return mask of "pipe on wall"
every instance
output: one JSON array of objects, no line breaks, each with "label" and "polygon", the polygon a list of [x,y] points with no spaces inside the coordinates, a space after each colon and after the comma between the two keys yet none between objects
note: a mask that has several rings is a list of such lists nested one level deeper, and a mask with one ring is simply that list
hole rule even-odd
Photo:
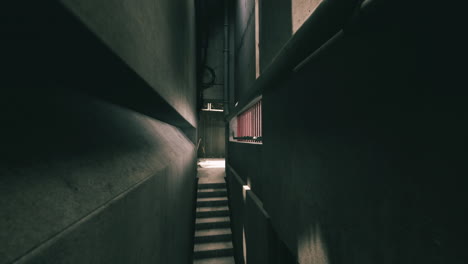
[{"label": "pipe on wall", "polygon": [[229,9],[228,7],[229,3],[228,0],[225,0],[224,3],[224,51],[223,49],[224,55],[224,91],[223,95],[224,99],[224,111],[225,115],[229,115],[229,100],[228,96],[229,88],[229,26],[228,13]]}]

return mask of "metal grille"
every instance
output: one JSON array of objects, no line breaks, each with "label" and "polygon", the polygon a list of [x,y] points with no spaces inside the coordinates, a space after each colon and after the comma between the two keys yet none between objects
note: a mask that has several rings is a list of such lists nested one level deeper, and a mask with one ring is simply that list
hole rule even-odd
[{"label": "metal grille", "polygon": [[261,100],[256,103],[244,112],[237,116],[237,135],[236,139],[240,141],[251,142],[262,142],[262,102]]}]

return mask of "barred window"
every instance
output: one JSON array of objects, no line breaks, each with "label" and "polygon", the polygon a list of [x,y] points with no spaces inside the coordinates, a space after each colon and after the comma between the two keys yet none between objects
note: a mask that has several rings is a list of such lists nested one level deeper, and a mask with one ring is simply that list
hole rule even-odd
[{"label": "barred window", "polygon": [[237,116],[237,135],[233,138],[240,141],[249,142],[262,142],[262,101],[260,100],[249,108]]}]

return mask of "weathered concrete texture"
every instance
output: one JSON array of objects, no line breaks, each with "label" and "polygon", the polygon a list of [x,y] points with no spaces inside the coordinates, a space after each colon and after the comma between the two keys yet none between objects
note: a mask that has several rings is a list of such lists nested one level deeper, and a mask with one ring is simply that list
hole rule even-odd
[{"label": "weathered concrete texture", "polygon": [[260,8],[261,18],[260,27],[260,67],[262,72],[265,70],[279,51],[282,48],[292,35],[292,13],[291,11],[292,7],[291,0],[271,0],[269,1],[260,1]]},{"label": "weathered concrete texture", "polygon": [[229,195],[229,202],[232,213],[232,230],[235,248],[235,256],[238,263],[244,263],[244,259],[249,263],[272,263],[283,264],[296,263],[295,257],[277,235],[272,226],[269,216],[264,209],[262,203],[253,192],[244,187],[246,184],[232,168],[228,166],[227,171],[227,175]]},{"label": "weathered concrete texture", "polygon": [[223,112],[207,111],[202,111],[200,114],[200,118],[198,126],[198,137],[200,141],[198,151],[198,157],[203,158],[221,158],[225,157],[225,131],[224,114]]},{"label": "weathered concrete texture", "polygon": [[245,263],[244,260],[244,213],[245,209],[244,196],[245,192],[242,186],[246,184],[237,177],[229,167],[226,167],[226,173],[227,177],[226,178],[229,200],[229,206],[231,213],[231,221],[232,237],[234,248],[234,257],[237,264],[241,264]]},{"label": "weathered concrete texture", "polygon": [[0,172],[0,206],[1,210],[0,225],[0,263],[8,263],[16,259],[26,263],[129,263],[134,262],[187,263],[191,253],[191,226],[195,169],[195,155],[194,146],[177,128],[122,108],[95,100],[71,91],[52,91],[43,88],[39,93],[29,92],[30,98],[24,98],[21,93],[8,94],[9,101],[1,114],[2,124],[2,150]]},{"label": "weathered concrete texture", "polygon": [[249,89],[256,79],[255,34],[255,0],[243,0],[241,1],[237,1],[236,7],[235,34],[235,80],[236,78],[235,94],[236,102],[240,99],[242,95],[248,94]]},{"label": "weathered concrete texture", "polygon": [[262,191],[263,187],[262,184],[266,179],[262,179],[263,175],[262,170],[263,166],[262,161],[262,149],[263,149],[261,144],[255,144],[235,142],[230,141],[228,147],[229,165],[233,167],[245,183],[246,183],[253,189],[255,189],[255,193],[260,197],[263,197],[263,193]]},{"label": "weathered concrete texture", "polygon": [[282,241],[279,240],[271,224],[269,216],[265,211],[261,202],[252,191],[246,191],[245,210],[245,233],[246,249],[247,263],[270,264],[293,264],[297,263],[294,256],[289,251]]},{"label": "weathered concrete texture", "polygon": [[[200,12],[202,23],[199,27],[202,27],[201,42],[202,55],[201,60],[203,60],[204,65],[209,67],[214,71],[215,75],[214,85],[207,89],[204,89],[203,94],[203,98],[205,101],[216,102],[223,102],[224,100],[223,94],[224,94],[224,17],[224,1],[212,0],[205,0],[202,5]],[[204,82],[208,82],[211,76],[205,71],[204,77]]]},{"label": "weathered concrete texture", "polygon": [[169,0],[160,1],[146,0],[125,1],[121,0],[111,2],[102,0],[62,0],[61,2],[65,5],[77,16],[101,39],[166,100],[195,128],[196,121],[195,108],[196,104],[195,69],[195,30],[194,1],[187,0],[182,2]]},{"label": "weathered concrete texture", "polygon": [[[272,227],[299,263],[346,264],[401,263],[465,263],[468,259],[465,246],[467,230],[466,195],[468,169],[466,164],[468,124],[467,91],[460,88],[466,86],[466,79],[456,63],[466,44],[456,32],[463,28],[452,16],[453,6],[438,12],[441,5],[402,6],[389,0],[383,8],[372,1],[377,5],[355,17],[335,39],[322,48],[300,69],[265,90],[263,97],[263,117],[262,176],[257,184],[262,186],[260,199],[271,218]],[[255,228],[261,220],[258,210],[244,209],[238,219],[232,219],[237,227],[233,229],[235,236],[246,226],[247,248],[263,250],[267,256],[271,251],[262,246],[249,245],[249,239],[265,241],[265,230]],[[228,162],[244,159],[253,153],[247,148],[243,151],[229,151]],[[232,195],[241,192],[234,185],[230,185]],[[236,164],[235,170],[241,170],[242,164]],[[244,204],[240,203],[231,207],[240,208]],[[258,187],[252,186],[254,194]],[[433,14],[441,15],[436,20]]]},{"label": "weathered concrete texture", "polygon": [[278,84],[277,89],[265,92],[263,97],[264,115],[264,164],[263,173],[272,179],[264,183],[265,196],[263,202],[276,230],[301,263],[461,263],[468,260],[461,245],[465,239],[461,234],[466,232],[464,211],[467,206],[460,201],[466,200],[466,179],[462,179],[467,172],[463,139],[468,131],[466,124],[467,109],[461,98],[466,98],[466,92],[444,85],[445,92],[436,84],[440,76],[452,76],[438,64],[419,61],[428,50],[417,48],[428,44],[424,39],[416,39],[404,36],[407,26],[403,23],[398,28],[383,30],[385,24],[357,34],[345,34],[326,47],[298,73]]},{"label": "weathered concrete texture", "polygon": [[[0,28],[2,59],[0,66],[5,76],[4,80],[9,85],[4,85],[5,89],[25,89],[24,87],[36,87],[40,89],[44,86],[59,83],[64,86],[82,90],[91,95],[136,111],[181,128],[192,140],[196,142],[196,132],[193,125],[176,109],[169,103],[146,81],[94,34],[68,10],[57,1],[34,2],[30,0],[27,10],[22,3],[10,2],[2,8],[2,21]],[[171,82],[159,83],[160,87],[170,87],[176,93],[184,91]],[[181,79],[185,79],[185,73],[182,69],[179,73]],[[195,105],[187,105],[194,113]],[[194,80],[189,85],[196,85]],[[195,71],[194,64],[190,67]]]},{"label": "weathered concrete texture", "polygon": [[240,0],[235,2],[235,19],[236,17],[235,26],[236,46],[241,46],[243,41],[242,37],[245,33],[250,24],[255,22],[254,16],[255,0]]},{"label": "weathered concrete texture", "polygon": [[[2,77],[1,81],[0,142],[0,263],[9,263],[15,260],[28,263],[186,263],[191,260],[192,248],[195,168],[195,147],[177,127],[168,124],[188,124],[184,128],[194,130],[195,100],[192,74],[195,70],[191,62],[193,58],[191,23],[192,2],[179,5],[177,9],[168,4],[157,5],[168,15],[163,18],[152,13],[151,6],[133,0],[126,9],[132,14],[121,14],[122,8],[116,1],[97,7],[101,2],[88,2],[87,7],[97,8],[86,13],[86,19],[109,23],[104,29],[98,22],[95,31],[120,57],[115,54],[57,1],[6,2],[1,11],[0,36]],[[157,39],[147,28],[143,34],[136,25],[140,23],[157,27]],[[178,23],[169,25],[163,20],[176,17],[182,22],[181,31],[177,31]],[[149,74],[168,76],[161,79],[147,80]],[[145,69],[150,60],[161,68]],[[163,89],[169,89],[175,93],[170,99]],[[137,35],[127,36],[124,31],[129,29]],[[159,42],[172,50],[164,49],[154,42]],[[137,9],[142,12],[136,20],[135,15]],[[169,46],[165,41],[175,41]],[[183,107],[173,102],[179,100]],[[158,54],[149,53],[148,48]],[[148,116],[164,120],[158,121]]]},{"label": "weathered concrete texture", "polygon": [[291,9],[292,13],[292,32],[295,33],[309,17],[320,3],[323,0],[291,0],[291,5],[292,5]]}]

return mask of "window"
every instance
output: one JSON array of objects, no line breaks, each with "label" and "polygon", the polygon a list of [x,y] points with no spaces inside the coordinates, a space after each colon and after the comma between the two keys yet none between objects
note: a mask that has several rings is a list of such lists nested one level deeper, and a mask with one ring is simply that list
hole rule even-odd
[{"label": "window", "polygon": [[237,131],[235,139],[239,141],[250,142],[262,142],[262,100],[259,101],[237,116]]}]

